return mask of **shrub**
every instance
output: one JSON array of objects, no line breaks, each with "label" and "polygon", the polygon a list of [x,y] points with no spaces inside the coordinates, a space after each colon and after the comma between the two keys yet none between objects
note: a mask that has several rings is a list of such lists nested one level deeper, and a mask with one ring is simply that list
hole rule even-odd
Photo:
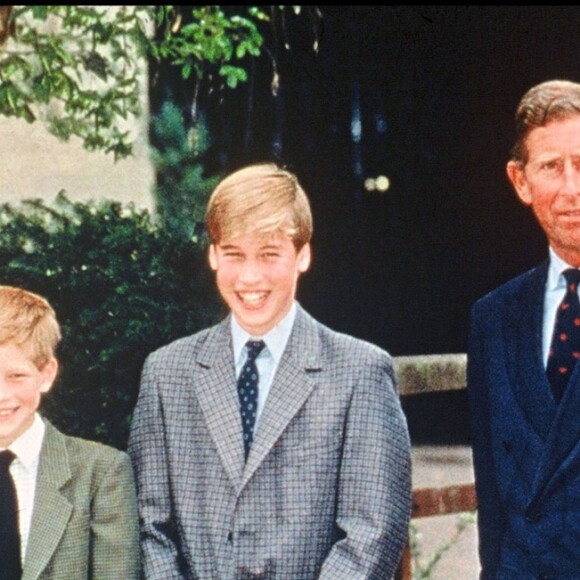
[{"label": "shrub", "polygon": [[63,339],[58,352],[61,368],[57,382],[43,403],[43,414],[64,432],[108,443],[125,449],[132,411],[137,395],[141,367],[148,353],[173,339],[194,332],[215,322],[224,312],[214,287],[201,244],[177,239],[156,225],[147,211],[109,200],[87,203],[71,202],[62,191],[50,205],[38,199],[24,202],[18,206],[7,204],[0,207],[0,283],[23,287],[46,297],[56,310],[63,332]]}]

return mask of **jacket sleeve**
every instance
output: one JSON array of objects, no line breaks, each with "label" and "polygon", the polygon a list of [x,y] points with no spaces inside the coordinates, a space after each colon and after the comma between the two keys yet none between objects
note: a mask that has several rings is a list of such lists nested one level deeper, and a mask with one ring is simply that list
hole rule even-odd
[{"label": "jacket sleeve", "polygon": [[132,421],[128,449],[135,470],[138,497],[143,577],[148,580],[166,580],[183,578],[179,561],[178,537],[172,512],[168,470],[168,460],[165,445],[162,410],[154,371],[150,356],[145,363],[142,375],[139,395]]},{"label": "jacket sleeve", "polygon": [[494,361],[487,360],[486,338],[483,326],[486,319],[485,312],[476,305],[472,310],[468,349],[467,380],[470,415],[475,483],[478,506],[478,516],[479,550],[482,580],[495,578],[500,556],[501,539],[503,535],[504,524],[503,509],[496,482],[496,470],[493,454],[490,396],[486,372],[487,365],[494,364]]},{"label": "jacket sleeve", "polygon": [[342,537],[333,547],[323,564],[319,579],[336,580],[389,579],[394,575],[407,540],[411,508],[411,475],[410,442],[406,421],[400,404],[394,371],[390,357],[382,352],[379,357],[374,350],[366,361],[361,360],[360,374],[355,383],[346,423],[338,495],[336,525]]},{"label": "jacket sleeve", "polygon": [[121,578],[129,580],[139,579],[139,536],[137,506],[134,477],[129,457],[124,453],[116,453],[107,459],[108,467],[98,482],[91,505],[91,544],[90,553],[92,577],[95,580],[109,580],[113,578]]}]

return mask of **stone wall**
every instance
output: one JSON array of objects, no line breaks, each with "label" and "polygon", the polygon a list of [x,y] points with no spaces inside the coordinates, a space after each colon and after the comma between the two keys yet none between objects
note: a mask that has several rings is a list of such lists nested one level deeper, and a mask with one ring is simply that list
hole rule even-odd
[{"label": "stone wall", "polygon": [[133,157],[115,162],[110,154],[85,151],[79,139],[64,144],[49,133],[41,122],[29,124],[24,120],[0,117],[0,203],[11,202],[32,198],[53,199],[60,190],[65,190],[70,199],[82,201],[105,198],[118,200],[123,203],[134,202],[137,206],[152,209],[153,203],[151,192],[153,181],[153,171],[150,164],[145,119],[138,129],[139,137]]}]

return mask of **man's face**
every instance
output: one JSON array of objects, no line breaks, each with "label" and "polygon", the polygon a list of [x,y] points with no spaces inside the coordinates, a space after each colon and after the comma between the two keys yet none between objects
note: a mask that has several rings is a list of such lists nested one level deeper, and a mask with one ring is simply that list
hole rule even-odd
[{"label": "man's face", "polygon": [[310,245],[306,245],[297,252],[291,238],[281,232],[266,236],[262,234],[248,234],[210,246],[209,255],[210,266],[216,273],[217,285],[220,293],[241,326],[253,336],[261,336],[273,328],[289,311],[295,297],[299,274],[307,270],[310,264]]},{"label": "man's face", "polygon": [[528,161],[523,167],[513,161],[509,162],[507,168],[508,175],[521,201],[525,204],[531,206],[552,247],[559,256],[573,266],[580,267],[580,115],[569,119],[552,122],[545,126],[532,130],[525,141],[528,153]]},{"label": "man's face", "polygon": [[41,394],[49,390],[56,376],[57,368],[56,360],[51,359],[40,371],[27,354],[23,348],[13,344],[0,345],[0,447],[7,447],[32,425],[35,413],[39,406]]}]

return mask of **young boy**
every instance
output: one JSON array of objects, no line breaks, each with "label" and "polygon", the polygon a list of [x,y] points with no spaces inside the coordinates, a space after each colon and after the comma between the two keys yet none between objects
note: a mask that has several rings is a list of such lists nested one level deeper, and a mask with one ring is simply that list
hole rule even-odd
[{"label": "young boy", "polygon": [[16,287],[0,286],[0,577],[4,580],[64,580],[97,579],[101,580],[136,579],[139,573],[138,518],[132,468],[127,455],[108,446],[64,435],[37,413],[42,394],[49,391],[56,377],[58,366],[54,351],[60,339],[60,329],[53,310],[46,300],[35,294]]},{"label": "young boy", "polygon": [[410,509],[410,447],[406,422],[400,406],[391,357],[376,346],[330,330],[309,316],[295,300],[298,277],[310,267],[312,220],[307,197],[293,174],[270,163],[243,168],[222,181],[211,196],[206,220],[211,242],[209,258],[220,292],[232,313],[218,325],[177,341],[153,353],[146,362],[129,444],[137,475],[145,578],[164,580],[170,578],[315,580],[387,579],[393,577],[407,537]]}]

